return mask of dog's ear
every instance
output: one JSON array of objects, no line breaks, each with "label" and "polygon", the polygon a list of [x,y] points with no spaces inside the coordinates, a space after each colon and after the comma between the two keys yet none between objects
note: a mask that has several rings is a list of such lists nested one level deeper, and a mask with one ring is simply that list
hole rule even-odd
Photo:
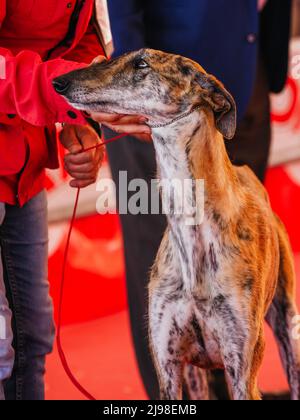
[{"label": "dog's ear", "polygon": [[232,139],[235,135],[237,124],[237,111],[235,102],[232,96],[218,80],[214,76],[200,72],[196,76],[196,80],[201,89],[201,97],[210,105],[214,112],[216,127],[226,139]]}]

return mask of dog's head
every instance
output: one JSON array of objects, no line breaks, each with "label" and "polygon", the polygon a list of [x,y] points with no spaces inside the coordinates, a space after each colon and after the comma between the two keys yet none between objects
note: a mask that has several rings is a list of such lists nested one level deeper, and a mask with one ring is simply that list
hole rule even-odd
[{"label": "dog's head", "polygon": [[143,49],[110,61],[94,64],[84,69],[75,71],[57,78],[53,82],[54,87],[58,93],[64,96],[71,105],[79,110],[142,115],[157,123],[165,123],[188,111],[197,106],[212,110],[215,116],[216,126],[221,133],[227,138],[233,138],[236,128],[236,106],[232,97],[220,82],[205,72],[201,66],[187,58],[149,49]]}]

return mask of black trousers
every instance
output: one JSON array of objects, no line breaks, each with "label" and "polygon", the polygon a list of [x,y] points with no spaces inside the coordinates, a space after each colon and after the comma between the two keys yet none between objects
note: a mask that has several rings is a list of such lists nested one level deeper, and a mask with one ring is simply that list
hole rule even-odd
[{"label": "black trousers", "polygon": [[[166,218],[162,215],[128,215],[120,215],[124,239],[128,298],[132,332],[139,369],[149,398],[154,400],[159,398],[158,383],[149,350],[147,323],[147,309],[148,303],[147,288],[149,277],[149,272],[153,263],[166,226]],[[234,163],[240,165],[248,164],[263,181],[266,171],[271,139],[269,89],[263,66],[259,63],[256,83],[253,95],[247,114],[239,126],[235,139],[227,143],[228,151]],[[136,178],[143,178],[149,185],[156,173],[156,166],[154,150],[152,145],[142,143],[134,138],[128,138],[108,146],[108,151],[113,177],[118,186],[119,171],[127,171],[129,181]],[[106,130],[106,138],[114,136],[113,132]]]}]

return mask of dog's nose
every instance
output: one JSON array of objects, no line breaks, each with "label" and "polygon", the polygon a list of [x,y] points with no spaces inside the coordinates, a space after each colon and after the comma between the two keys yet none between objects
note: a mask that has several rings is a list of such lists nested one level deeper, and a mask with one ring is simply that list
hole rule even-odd
[{"label": "dog's nose", "polygon": [[56,92],[62,95],[65,95],[68,91],[71,85],[71,81],[65,78],[61,77],[54,79],[52,83],[54,88]]}]

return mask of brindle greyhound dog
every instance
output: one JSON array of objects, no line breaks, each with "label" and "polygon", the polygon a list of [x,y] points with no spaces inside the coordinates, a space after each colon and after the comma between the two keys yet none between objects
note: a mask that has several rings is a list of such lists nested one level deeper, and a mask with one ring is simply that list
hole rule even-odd
[{"label": "brindle greyhound dog", "polygon": [[[160,177],[164,179],[205,179],[204,218],[202,223],[194,226],[186,222],[191,214],[168,214],[168,226],[151,274],[149,320],[152,351],[159,379],[162,399],[181,399],[184,375],[193,398],[207,399],[207,369],[224,368],[232,398],[238,400],[257,400],[261,398],[257,383],[258,372],[262,362],[265,347],[264,318],[270,324],[276,336],[294,400],[300,399],[300,358],[299,343],[293,335],[293,320],[297,313],[295,301],[295,276],[291,248],[284,226],[272,212],[266,191],[248,167],[236,167],[231,164],[225,149],[224,138],[231,139],[236,131],[236,108],[234,100],[221,83],[191,60],[157,51],[145,49],[108,62],[93,65],[85,69],[73,72],[54,81],[54,87],[78,110],[142,115],[148,118],[153,130],[153,138]],[[200,378],[196,373],[200,369]]]}]

